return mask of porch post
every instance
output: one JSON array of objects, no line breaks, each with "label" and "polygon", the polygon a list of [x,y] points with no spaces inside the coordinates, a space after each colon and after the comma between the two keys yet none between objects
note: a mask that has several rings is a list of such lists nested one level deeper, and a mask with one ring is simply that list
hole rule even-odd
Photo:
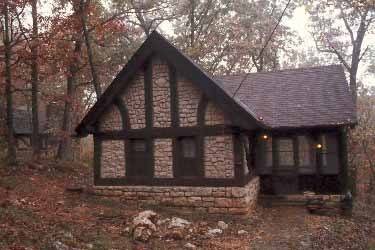
[{"label": "porch post", "polygon": [[349,189],[348,172],[348,151],[347,140],[348,142],[347,129],[342,127],[339,131],[339,152],[341,169],[340,174],[340,178],[341,190],[344,194]]}]

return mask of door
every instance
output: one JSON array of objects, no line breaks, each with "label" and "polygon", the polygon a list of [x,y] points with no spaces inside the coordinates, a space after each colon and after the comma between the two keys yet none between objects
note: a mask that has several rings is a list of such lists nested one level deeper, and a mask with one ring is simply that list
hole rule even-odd
[{"label": "door", "polygon": [[293,137],[280,137],[273,141],[277,144],[274,147],[276,152],[275,153],[276,157],[274,162],[273,173],[273,182],[274,190],[275,194],[290,194],[298,192],[298,173],[297,171],[295,150],[296,146],[296,139]]}]

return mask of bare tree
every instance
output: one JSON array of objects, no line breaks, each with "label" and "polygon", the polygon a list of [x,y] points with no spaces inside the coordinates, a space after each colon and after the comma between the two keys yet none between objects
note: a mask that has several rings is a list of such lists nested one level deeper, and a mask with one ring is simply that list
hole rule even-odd
[{"label": "bare tree", "polygon": [[38,54],[38,17],[37,0],[31,0],[32,14],[32,40],[30,45],[31,53],[31,78],[32,110],[32,141],[33,157],[39,157],[40,151],[39,124],[39,117],[38,112],[39,114],[38,95],[39,94],[38,87],[39,83]]},{"label": "bare tree", "polygon": [[357,99],[357,76],[359,64],[366,55],[370,48],[369,46],[364,49],[362,48],[364,39],[366,35],[372,27],[375,20],[375,5],[370,1],[330,0],[321,2],[309,1],[312,8],[309,8],[311,17],[313,32],[312,32],[318,51],[326,53],[334,54],[350,74],[349,86],[355,104]]},{"label": "bare tree", "polygon": [[97,72],[96,67],[94,62],[94,58],[91,40],[90,35],[87,28],[87,13],[90,2],[90,0],[80,0],[79,5],[79,13],[81,21],[84,38],[87,51],[88,59],[90,67],[92,78],[92,82],[96,93],[97,99],[100,97],[102,91],[101,90],[101,86],[99,76]]},{"label": "bare tree", "polygon": [[13,118],[13,110],[12,87],[11,62],[11,50],[10,27],[10,23],[9,4],[8,0],[5,0],[3,5],[4,21],[4,36],[5,58],[5,89],[6,99],[7,131],[7,135],[8,151],[7,160],[10,165],[16,165],[16,153],[14,133]]}]

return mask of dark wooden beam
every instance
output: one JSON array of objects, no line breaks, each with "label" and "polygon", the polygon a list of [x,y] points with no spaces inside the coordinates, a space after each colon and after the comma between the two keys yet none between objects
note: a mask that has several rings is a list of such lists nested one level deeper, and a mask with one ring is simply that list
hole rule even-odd
[{"label": "dark wooden beam", "polygon": [[201,134],[204,136],[210,136],[230,134],[237,130],[230,127],[223,125],[214,125],[212,126],[206,126],[201,128],[196,126],[194,127],[182,127],[172,128],[174,127],[166,128],[151,128],[135,129],[124,131],[98,132],[93,135],[104,140],[116,140],[131,139],[154,138],[174,138],[192,136],[197,136]]}]

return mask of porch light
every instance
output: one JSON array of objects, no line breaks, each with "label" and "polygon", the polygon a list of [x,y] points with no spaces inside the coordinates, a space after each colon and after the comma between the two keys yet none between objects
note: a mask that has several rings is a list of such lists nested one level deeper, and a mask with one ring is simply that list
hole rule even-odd
[{"label": "porch light", "polygon": [[321,149],[322,148],[322,144],[318,143],[317,145],[316,143],[316,148]]},{"label": "porch light", "polygon": [[265,140],[269,139],[268,138],[268,135],[266,134],[265,134],[261,137]]}]

